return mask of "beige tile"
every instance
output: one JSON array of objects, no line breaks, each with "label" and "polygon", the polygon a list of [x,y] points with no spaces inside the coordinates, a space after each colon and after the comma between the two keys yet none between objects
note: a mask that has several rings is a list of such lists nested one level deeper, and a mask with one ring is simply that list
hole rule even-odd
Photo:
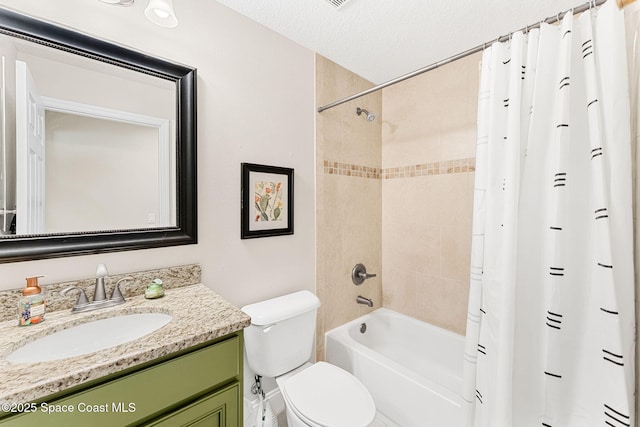
[{"label": "beige tile", "polygon": [[437,226],[426,224],[417,225],[400,223],[387,225],[383,230],[383,245],[384,262],[403,269],[419,272],[441,275],[442,249],[441,228]]},{"label": "beige tile", "polygon": [[362,102],[353,101],[346,104],[343,115],[343,133],[342,137],[343,145],[343,162],[376,167],[381,167],[381,119],[377,117],[375,121],[369,122],[362,117],[356,114],[357,105],[368,110],[373,112],[374,108],[370,107]]},{"label": "beige tile", "polygon": [[358,88],[358,80],[361,78],[335,63],[320,55],[316,55],[316,101],[319,106],[324,105],[356,93]]},{"label": "beige tile", "polygon": [[[317,288],[322,300],[316,346],[318,357],[324,357],[324,332],[367,312],[369,308],[355,303],[355,296],[361,295],[387,307],[458,332],[463,332],[466,322],[473,180],[473,172],[379,180],[324,174],[324,160],[384,168],[399,168],[436,162],[451,161],[452,173],[458,159],[474,158],[479,55],[475,55],[320,114],[317,119],[317,263]],[[316,66],[318,104],[328,103],[370,87],[370,83],[318,55]],[[350,282],[350,270],[357,261],[379,276],[357,287]],[[377,119],[371,124],[354,113],[358,105],[377,114]],[[442,172],[449,167],[442,163]]]},{"label": "beige tile", "polygon": [[435,325],[464,335],[466,325],[466,315],[468,299],[468,283],[461,281],[446,279],[428,275],[417,275],[416,295],[418,310],[418,318]]},{"label": "beige tile", "polygon": [[456,226],[446,226],[442,228],[442,253],[441,276],[445,278],[464,281],[469,279],[471,244],[471,227],[465,224],[461,224]]},{"label": "beige tile", "polygon": [[384,168],[404,166],[410,164],[414,164],[439,160],[441,156],[442,144],[442,136],[439,125],[432,115],[427,118],[420,117],[408,120],[395,120],[385,107],[385,118],[382,124],[383,131],[382,150],[382,164]]},{"label": "beige tile", "polygon": [[[473,182],[471,173],[446,174],[384,180],[382,188],[382,220],[383,264],[385,275],[383,290],[385,304],[391,308],[453,330],[460,331],[466,322],[466,284],[468,272]],[[384,119],[382,130],[382,168],[390,168],[474,157],[477,98],[478,58],[462,63],[457,63],[383,90]],[[465,302],[460,305],[455,295],[461,293]],[[409,299],[407,295],[416,297],[415,301]],[[453,172],[457,163],[452,162]],[[443,171],[449,169],[443,165]]]},{"label": "beige tile", "polygon": [[477,128],[475,119],[471,122],[463,122],[455,127],[453,126],[443,129],[441,152],[441,159],[447,160],[452,159],[470,158],[475,156],[476,144],[476,132]]},{"label": "beige tile", "polygon": [[477,97],[479,76],[478,67],[480,56],[476,55],[462,61],[457,61],[383,90],[384,120],[382,129],[383,141],[383,167],[401,166],[419,157],[423,162],[468,157],[472,157],[475,150],[475,133],[477,109]]},{"label": "beige tile", "polygon": [[326,332],[324,326],[325,311],[323,302],[327,299],[319,294],[318,289],[316,292],[321,301],[321,305],[318,310],[317,320],[316,325],[316,347],[315,345],[316,353],[316,360],[324,360],[324,333]]},{"label": "beige tile", "polygon": [[455,226],[461,224],[466,227],[472,221],[473,197],[473,173],[458,173],[458,174],[439,175],[434,181],[436,181],[435,190],[438,194],[440,211],[440,218],[439,223],[444,226]]},{"label": "beige tile", "polygon": [[317,113],[316,128],[316,151],[317,159],[321,161],[326,160],[333,160],[337,161],[342,159],[342,113],[338,110],[332,109],[321,113]]},{"label": "beige tile", "polygon": [[384,272],[385,279],[383,289],[383,300],[384,306],[396,311],[412,316],[414,316],[417,309],[416,277],[415,273],[402,269],[391,267],[385,267]]},{"label": "beige tile", "polygon": [[439,225],[441,221],[442,201],[442,192],[440,188],[445,177],[438,175],[429,175],[408,179],[405,185],[410,194],[411,200],[413,207],[408,219],[413,224],[422,224]]},{"label": "beige tile", "polygon": [[[350,273],[354,264],[361,261],[372,271],[379,271],[381,267],[381,180],[324,173],[324,161],[346,163],[381,168],[380,152],[381,138],[379,121],[370,123],[356,115],[356,104],[351,102],[321,113],[317,119],[316,153],[318,157],[317,182],[317,224],[316,228],[317,254],[317,288],[322,300],[317,330],[316,353],[319,358],[324,357],[324,332],[355,318],[363,313],[363,306],[356,303],[356,296],[360,294],[382,304],[381,275],[358,287],[351,282]],[[371,86],[367,81],[318,55],[317,62],[317,99],[319,104],[331,102]],[[378,112],[381,107],[381,94],[361,100],[366,102],[366,108]]]},{"label": "beige tile", "polygon": [[357,317],[358,311],[357,305],[355,302],[355,296],[352,289],[353,285],[345,278],[346,274],[334,274],[331,279],[324,311],[324,324],[325,332],[330,330]]},{"label": "beige tile", "polygon": [[324,361],[326,360],[325,347],[325,343],[324,334],[320,334],[317,336],[316,345],[316,361]]},{"label": "beige tile", "polygon": [[330,271],[336,264],[341,262],[343,239],[343,231],[340,226],[339,220],[344,214],[340,209],[343,205],[342,200],[342,196],[340,192],[342,177],[336,176],[325,176],[323,180],[323,197],[317,201],[316,226],[316,240],[318,280],[322,280],[326,279],[325,272]]}]

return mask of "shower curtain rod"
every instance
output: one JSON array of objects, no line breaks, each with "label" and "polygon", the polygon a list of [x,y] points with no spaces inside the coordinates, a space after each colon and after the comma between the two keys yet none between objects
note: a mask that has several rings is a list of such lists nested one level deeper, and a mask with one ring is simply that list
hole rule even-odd
[{"label": "shower curtain rod", "polygon": [[[317,112],[321,113],[324,111],[350,101],[372,93],[406,80],[437,68],[452,62],[483,50],[490,43],[485,43],[468,50],[401,76],[345,98],[317,108]],[[570,11],[576,13],[580,13],[603,4],[607,0],[593,0],[584,4],[540,21],[536,24],[521,29],[518,31],[528,31],[532,29],[539,28],[542,22],[550,24],[558,22],[564,14]],[[618,7],[622,8],[634,2],[636,0],[616,0]],[[514,32],[501,36],[491,42],[498,42],[507,40]]]}]

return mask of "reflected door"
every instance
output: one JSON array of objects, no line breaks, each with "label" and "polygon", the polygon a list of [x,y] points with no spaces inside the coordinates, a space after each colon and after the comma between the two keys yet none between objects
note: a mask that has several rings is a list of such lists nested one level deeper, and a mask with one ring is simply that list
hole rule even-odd
[{"label": "reflected door", "polygon": [[16,61],[16,183],[17,187],[16,208],[16,228],[17,234],[36,234],[45,232],[44,214],[45,204],[45,162],[44,125],[45,121],[44,108],[26,63],[21,61]]}]

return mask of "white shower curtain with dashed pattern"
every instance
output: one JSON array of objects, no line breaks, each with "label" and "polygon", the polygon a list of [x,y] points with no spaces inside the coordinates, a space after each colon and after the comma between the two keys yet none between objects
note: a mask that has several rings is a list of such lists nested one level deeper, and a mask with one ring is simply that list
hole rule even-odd
[{"label": "white shower curtain with dashed pattern", "polygon": [[630,126],[624,20],[614,0],[610,0],[601,7],[575,18],[568,12],[559,25],[546,25],[527,34],[515,33],[508,42],[491,45],[483,54],[479,102],[470,290],[463,392],[467,426],[488,427],[547,427],[634,426],[634,305]]}]

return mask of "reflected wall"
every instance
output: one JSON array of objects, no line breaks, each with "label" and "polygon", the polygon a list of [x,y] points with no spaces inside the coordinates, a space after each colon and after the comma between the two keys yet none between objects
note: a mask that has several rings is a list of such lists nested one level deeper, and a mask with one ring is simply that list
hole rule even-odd
[{"label": "reflected wall", "polygon": [[[176,91],[175,82],[1,34],[0,39],[0,81],[5,90],[1,99],[0,200],[0,228],[4,234],[34,234],[69,233],[108,230],[141,229],[176,225]],[[32,195],[29,180],[33,173],[22,166],[26,161],[17,162],[16,158],[30,158],[25,153],[31,149],[20,136],[26,133],[15,124],[21,118],[19,105],[30,105],[27,117],[32,113],[31,101],[38,108],[44,108],[44,149],[38,158],[43,161],[45,178],[42,191]],[[37,220],[32,224],[32,205],[44,207],[44,221]],[[29,81],[28,92],[18,91],[19,81]],[[27,65],[17,68],[18,63]]]}]

